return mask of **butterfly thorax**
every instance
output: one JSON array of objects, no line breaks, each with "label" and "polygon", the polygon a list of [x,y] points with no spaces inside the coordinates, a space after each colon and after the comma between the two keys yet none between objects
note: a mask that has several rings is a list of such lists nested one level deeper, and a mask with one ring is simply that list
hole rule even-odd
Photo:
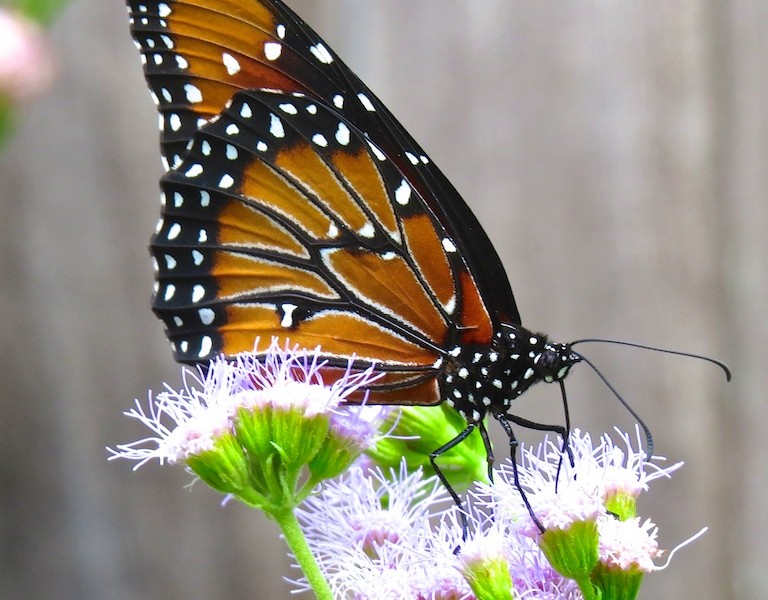
[{"label": "butterfly thorax", "polygon": [[469,422],[478,422],[488,413],[507,413],[512,401],[538,381],[553,382],[564,379],[572,365],[581,360],[580,356],[572,351],[568,344],[551,343],[545,335],[532,332],[518,325],[505,325],[495,335],[490,345],[474,345],[455,346],[442,361],[440,383],[442,397]]}]

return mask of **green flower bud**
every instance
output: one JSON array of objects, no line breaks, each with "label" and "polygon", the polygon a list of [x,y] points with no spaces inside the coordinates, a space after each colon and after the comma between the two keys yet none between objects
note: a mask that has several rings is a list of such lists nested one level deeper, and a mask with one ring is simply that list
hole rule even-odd
[{"label": "green flower bud", "polygon": [[[391,412],[382,428],[391,434],[376,443],[367,453],[377,465],[387,468],[397,468],[404,457],[411,472],[423,467],[428,473],[432,471],[429,455],[447,442],[454,438],[466,428],[466,421],[453,409],[443,404],[435,407],[410,406]],[[478,431],[473,431],[463,442],[436,458],[440,468],[458,492],[464,491],[476,481],[487,481],[487,459],[482,439]]]}]

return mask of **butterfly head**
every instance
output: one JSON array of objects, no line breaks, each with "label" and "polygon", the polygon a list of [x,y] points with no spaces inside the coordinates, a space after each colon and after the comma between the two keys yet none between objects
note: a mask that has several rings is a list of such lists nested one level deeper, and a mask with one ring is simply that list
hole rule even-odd
[{"label": "butterfly head", "polygon": [[545,343],[543,349],[534,356],[533,361],[535,374],[542,380],[549,383],[561,381],[566,377],[569,372],[571,367],[582,360],[582,356],[572,350],[570,344],[556,343]]}]

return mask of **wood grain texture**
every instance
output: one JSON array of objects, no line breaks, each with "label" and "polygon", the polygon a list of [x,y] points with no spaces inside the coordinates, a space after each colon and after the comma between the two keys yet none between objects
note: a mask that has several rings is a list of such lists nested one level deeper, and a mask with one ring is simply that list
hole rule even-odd
[{"label": "wood grain texture", "polygon": [[[768,77],[763,58],[768,55],[768,7],[759,0],[587,3],[432,0],[295,0],[291,2],[398,116],[456,185],[483,223],[506,265],[525,325],[544,330],[560,341],[589,336],[613,337],[710,354],[730,362],[736,380],[726,387],[719,372],[703,363],[610,347],[582,347],[653,428],[659,453],[688,464],[670,481],[657,483],[639,508],[661,526],[661,544],[669,549],[706,524],[708,535],[676,557],[668,571],[647,577],[641,598],[759,599],[768,596],[763,562],[768,536],[765,425],[768,270]],[[107,463],[105,447],[143,434],[120,414],[137,397],[179,378],[159,322],[148,308],[153,275],[146,245],[159,212],[156,116],[144,84],[121,1],[82,0],[71,5],[52,31],[60,77],[48,95],[24,109],[16,136],[0,156],[0,341],[3,350],[0,437],[0,594],[1,598],[118,599],[288,598],[278,573],[291,574],[277,530],[260,515],[220,500],[201,485],[183,489],[190,478],[179,469],[148,466],[133,475],[127,463]],[[584,366],[569,377],[574,423],[596,432],[632,422]],[[517,413],[533,419],[557,414],[557,390],[543,387],[522,398]]]}]

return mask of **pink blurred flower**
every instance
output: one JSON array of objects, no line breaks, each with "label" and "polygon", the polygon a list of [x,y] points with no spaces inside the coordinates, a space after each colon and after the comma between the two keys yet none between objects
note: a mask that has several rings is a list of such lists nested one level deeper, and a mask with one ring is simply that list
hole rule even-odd
[{"label": "pink blurred flower", "polygon": [[0,96],[4,96],[13,102],[17,103],[40,94],[50,86],[54,74],[53,61],[45,33],[36,23],[8,9],[0,8]]}]

